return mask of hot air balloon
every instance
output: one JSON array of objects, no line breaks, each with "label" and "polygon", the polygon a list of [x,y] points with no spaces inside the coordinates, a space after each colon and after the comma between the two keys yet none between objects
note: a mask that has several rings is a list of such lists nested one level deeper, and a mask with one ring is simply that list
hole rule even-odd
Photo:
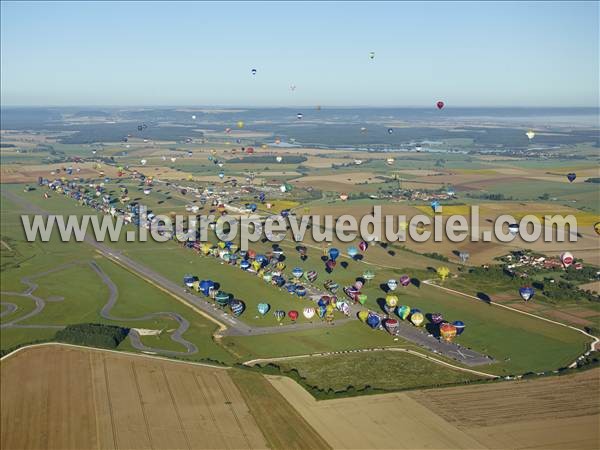
[{"label": "hot air balloon", "polygon": [[567,173],[567,178],[571,184],[576,178],[576,174],[574,173],[569,173],[568,175]]},{"label": "hot air balloon", "polygon": [[422,313],[421,312],[418,312],[411,314],[410,319],[413,324],[418,327],[422,325],[424,321],[424,317]]},{"label": "hot air balloon", "polygon": [[440,111],[445,105],[446,104],[442,101],[438,101],[436,104],[437,107]]},{"label": "hot air balloon", "polygon": [[533,297],[535,292],[533,287],[528,286],[524,286],[519,289],[519,293],[523,300],[528,301]]},{"label": "hot air balloon", "polygon": [[340,253],[338,249],[336,248],[330,248],[328,252],[329,258],[331,261],[335,261],[339,255]]},{"label": "hot air balloon", "polygon": [[574,258],[572,254],[569,252],[565,252],[560,255],[560,257],[561,261],[565,268],[567,268],[572,265],[573,261],[574,263]]},{"label": "hot air balloon", "polygon": [[363,278],[367,281],[369,281],[375,278],[375,273],[371,270],[368,269],[363,272]]},{"label": "hot air balloon", "polygon": [[295,292],[297,296],[302,297],[303,297],[306,295],[307,291],[305,287],[300,285],[299,284],[296,288]]},{"label": "hot air balloon", "polygon": [[403,320],[406,320],[410,314],[411,309],[410,308],[410,307],[406,305],[402,305],[397,308],[397,313],[399,317]]},{"label": "hot air balloon", "polygon": [[369,314],[369,311],[365,310],[360,310],[357,315],[360,321],[361,320],[362,322],[366,322],[367,319]]},{"label": "hot air balloon", "polygon": [[218,291],[215,296],[215,301],[222,307],[223,307],[229,304],[230,300],[230,294],[226,293],[222,291]]},{"label": "hot air balloon", "polygon": [[594,224],[594,229],[596,233],[596,234],[600,235],[600,222],[598,222]]},{"label": "hot air balloon", "polygon": [[389,291],[394,291],[397,289],[398,283],[395,279],[389,279],[387,282],[387,286]]},{"label": "hot air balloon", "polygon": [[535,136],[536,135],[534,131],[533,130],[529,130],[526,132],[526,136],[527,136],[529,140],[532,140]]},{"label": "hot air balloon", "polygon": [[358,294],[356,297],[356,298],[361,305],[364,305],[366,302],[368,298],[369,297],[365,294],[359,293]]},{"label": "hot air balloon", "polygon": [[508,228],[510,233],[514,235],[518,234],[519,230],[519,225],[515,223],[513,224],[509,224]]},{"label": "hot air balloon", "polygon": [[354,259],[354,257],[358,255],[358,249],[354,246],[350,246],[349,248],[348,246],[347,252],[350,257]]},{"label": "hot air balloon", "polygon": [[283,158],[282,156],[277,156],[276,159],[277,162],[280,163],[282,162]]},{"label": "hot air balloon", "polygon": [[407,275],[405,274],[400,277],[400,282],[403,287],[405,287],[409,285],[411,281],[410,277]]},{"label": "hot air balloon", "polygon": [[324,287],[329,291],[334,294],[336,293],[339,288],[339,287],[338,283],[337,283],[332,280],[328,280],[324,283]]},{"label": "hot air balloon", "polygon": [[455,326],[449,323],[445,323],[439,326],[439,328],[440,334],[443,340],[449,342],[453,340],[453,339],[457,334],[457,330]]},{"label": "hot air balloon", "polygon": [[251,73],[252,75],[256,75],[257,71],[257,69],[253,68],[252,70],[251,68]]},{"label": "hot air balloon", "polygon": [[303,311],[303,316],[308,320],[312,319],[314,316],[316,312],[314,307],[305,307]]},{"label": "hot air balloon", "polygon": [[327,312],[327,306],[325,305],[320,305],[318,309],[318,314],[320,318],[324,318]]},{"label": "hot air balloon", "polygon": [[388,128],[387,132],[389,133],[387,134],[393,134],[393,129],[392,128]]},{"label": "hot air balloon", "polygon": [[392,294],[387,294],[385,300],[385,309],[388,314],[394,313],[393,312],[398,304],[398,298],[396,295]]},{"label": "hot air balloon", "polygon": [[325,306],[330,303],[331,299],[331,297],[327,295],[323,295],[325,296],[321,296],[317,303],[319,307],[320,306]]},{"label": "hot air balloon", "polygon": [[381,318],[377,314],[373,312],[369,312],[366,323],[373,329],[378,328],[381,322]]},{"label": "hot air balloon", "polygon": [[446,281],[445,280],[448,276],[450,272],[451,271],[447,268],[449,267],[441,266],[439,267],[438,267],[436,272],[442,281]]},{"label": "hot air balloon", "polygon": [[431,319],[432,323],[436,324],[440,324],[443,320],[443,315],[440,313],[432,313],[431,315]]},{"label": "hot air balloon", "polygon": [[274,313],[274,315],[277,321],[280,322],[282,321],[285,316],[285,311],[281,310],[276,310]]},{"label": "hot air balloon", "polygon": [[348,200],[349,196],[347,193],[341,193],[339,196],[339,198],[343,201],[344,201]]},{"label": "hot air balloon", "polygon": [[146,165],[147,161],[146,159],[142,159],[141,161],[140,159],[140,163],[143,165]]},{"label": "hot air balloon", "polygon": [[369,53],[369,57],[372,61],[373,60],[375,56],[375,52],[371,52]]},{"label": "hot air balloon", "polygon": [[298,317],[299,314],[298,311],[294,310],[292,310],[288,312],[288,316],[292,321],[296,321]]},{"label": "hot air balloon", "polygon": [[270,305],[267,303],[259,303],[257,306],[258,312],[262,315],[264,316],[269,310],[270,309]]},{"label": "hot air balloon", "polygon": [[297,279],[298,279],[303,275],[304,271],[302,268],[298,267],[297,267],[292,270],[292,274],[296,280]]},{"label": "hot air balloon", "polygon": [[436,213],[437,211],[440,206],[440,202],[437,200],[433,200],[430,204],[431,207],[433,212]]},{"label": "hot air balloon", "polygon": [[299,112],[298,114],[297,112],[297,119],[300,120],[303,118],[303,114]]},{"label": "hot air balloon", "polygon": [[305,273],[305,277],[308,281],[312,283],[313,282],[316,280],[318,275],[316,271],[312,270]]},{"label": "hot air balloon", "polygon": [[384,320],[384,328],[393,336],[397,334],[399,327],[399,323],[396,319],[392,318],[388,318]]},{"label": "hot air balloon", "polygon": [[468,259],[469,259],[470,255],[468,252],[462,251],[459,254],[459,258],[464,265]]},{"label": "hot air balloon", "polygon": [[391,157],[390,157],[386,159],[386,163],[389,165],[393,165],[395,161],[395,159]]},{"label": "hot air balloon", "polygon": [[240,263],[240,268],[243,270],[248,270],[250,267],[250,262],[247,260],[242,260]]},{"label": "hot air balloon", "polygon": [[241,315],[245,309],[245,305],[243,301],[235,299],[229,303],[229,305],[231,310],[234,315],[237,316]]},{"label": "hot air balloon", "polygon": [[460,321],[456,321],[452,322],[452,324],[456,329],[456,333],[457,335],[461,335],[463,332],[465,328],[465,326],[464,322]]},{"label": "hot air balloon", "polygon": [[237,127],[241,129],[242,128],[244,127],[244,122],[242,121],[238,121],[237,123]]}]

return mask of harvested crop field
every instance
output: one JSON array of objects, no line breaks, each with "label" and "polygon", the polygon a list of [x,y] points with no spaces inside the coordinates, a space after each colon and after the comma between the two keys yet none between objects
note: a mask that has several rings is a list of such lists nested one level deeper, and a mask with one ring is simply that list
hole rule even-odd
[{"label": "harvested crop field", "polygon": [[600,437],[600,369],[594,369],[568,376],[464,387],[430,390],[408,393],[409,396],[488,447],[493,448],[597,448]]},{"label": "harvested crop field", "polygon": [[[269,381],[294,405],[303,417],[335,448],[470,448],[560,448],[579,449],[596,448],[600,438],[599,368],[567,376],[419,391],[317,401],[291,379],[286,377],[268,377]],[[334,426],[329,423],[331,417],[345,417]]]},{"label": "harvested crop field", "polygon": [[[297,445],[298,435],[288,435],[276,427],[266,429],[269,437],[257,422],[263,419],[256,414],[256,396],[264,396],[266,391],[254,392],[244,384],[243,395],[229,374],[230,370],[90,349],[53,345],[44,345],[23,350],[3,360],[1,366],[1,449],[34,449],[49,448],[72,449],[126,449],[267,448],[270,442],[278,442],[283,449]],[[279,395],[270,401],[270,412],[282,415],[288,425],[285,431],[296,429],[319,443],[319,436],[297,416],[285,415],[294,409]],[[246,376],[262,378],[259,374],[250,373]]]}]

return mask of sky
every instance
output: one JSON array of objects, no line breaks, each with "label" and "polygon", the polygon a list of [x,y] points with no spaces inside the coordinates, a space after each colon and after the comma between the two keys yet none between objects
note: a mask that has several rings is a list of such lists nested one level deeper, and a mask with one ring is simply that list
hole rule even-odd
[{"label": "sky", "polygon": [[426,2],[199,2],[1,2],[1,102],[3,106],[132,105],[247,106],[430,106],[440,99],[453,106],[599,106],[599,2]]}]

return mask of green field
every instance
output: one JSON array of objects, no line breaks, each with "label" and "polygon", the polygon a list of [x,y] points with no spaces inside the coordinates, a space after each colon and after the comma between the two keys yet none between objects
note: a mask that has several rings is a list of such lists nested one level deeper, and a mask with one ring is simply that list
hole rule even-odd
[{"label": "green field", "polygon": [[388,390],[394,390],[413,389],[430,386],[440,386],[477,380],[478,376],[438,365],[410,354],[392,351],[371,352],[337,355],[326,357],[313,357],[282,361],[275,363],[284,370],[296,369],[301,377],[305,378],[306,383],[324,390],[344,390],[350,386],[360,390],[367,386]]}]

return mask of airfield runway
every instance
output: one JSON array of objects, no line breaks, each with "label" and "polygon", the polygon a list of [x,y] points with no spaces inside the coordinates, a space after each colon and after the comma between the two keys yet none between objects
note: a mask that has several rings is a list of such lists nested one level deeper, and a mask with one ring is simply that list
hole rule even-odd
[{"label": "airfield runway", "polygon": [[[198,309],[218,322],[225,325],[227,329],[221,332],[222,335],[248,336],[281,333],[324,327],[334,327],[339,326],[349,319],[338,320],[336,325],[330,325],[324,322],[294,324],[266,327],[255,327],[248,325],[226,313],[211,303],[191,293],[185,288],[161,275],[144,265],[126,256],[120,251],[109,247],[97,241],[88,234],[85,238],[85,242],[94,247],[98,252],[123,266],[178,298]],[[398,336],[423,347],[430,351],[447,357],[469,366],[488,364],[494,361],[489,357],[453,343],[442,342],[414,327],[401,323],[398,332]],[[12,192],[3,191],[2,194],[18,205],[32,213],[47,216],[49,213]],[[357,312],[357,307],[353,305],[351,316]]]}]

